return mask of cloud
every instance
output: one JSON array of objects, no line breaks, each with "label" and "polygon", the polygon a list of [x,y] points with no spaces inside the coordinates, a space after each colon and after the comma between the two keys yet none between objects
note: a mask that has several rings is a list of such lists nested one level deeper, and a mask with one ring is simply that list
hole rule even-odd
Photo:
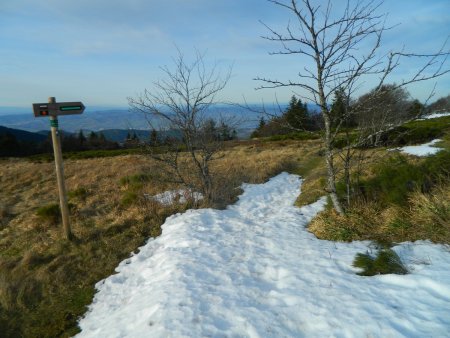
[{"label": "cloud", "polygon": [[[83,80],[75,80],[79,76],[89,80],[105,92],[117,93],[117,83],[110,83],[111,73],[120,74],[121,84],[126,83],[129,91],[141,89],[155,77],[159,66],[170,63],[170,57],[176,53],[175,44],[187,55],[195,48],[208,51],[208,59],[219,60],[234,64],[233,90],[239,87],[238,99],[246,87],[252,96],[257,83],[251,79],[257,76],[272,76],[281,80],[294,79],[305,64],[299,57],[268,56],[268,52],[278,51],[280,46],[259,37],[268,33],[260,20],[277,29],[284,30],[290,17],[287,11],[264,0],[38,0],[0,0],[0,56],[2,60],[1,73],[17,77],[16,87],[11,89],[11,93],[25,93],[20,85],[32,81],[29,77],[46,74],[50,67],[71,76],[81,92],[88,85],[83,85]],[[384,3],[384,11],[390,11],[389,22],[395,23],[402,22],[402,25],[387,33],[383,42],[383,49],[399,49],[404,45],[422,51],[435,49],[448,34],[450,5],[448,0],[399,0]],[[272,96],[273,92],[263,91],[253,96]],[[8,86],[6,79],[0,77],[0,86]],[[150,69],[156,73],[142,73],[142,69]],[[49,74],[49,88],[54,80]],[[288,97],[293,89],[286,89]],[[69,88],[75,92],[76,85]]]}]

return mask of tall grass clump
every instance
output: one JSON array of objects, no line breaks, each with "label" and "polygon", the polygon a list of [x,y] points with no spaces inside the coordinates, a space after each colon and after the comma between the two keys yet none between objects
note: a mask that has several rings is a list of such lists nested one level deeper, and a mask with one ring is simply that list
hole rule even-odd
[{"label": "tall grass clump", "polygon": [[[310,224],[309,228],[318,238],[338,241],[371,240],[394,242],[422,240],[426,239],[439,243],[450,243],[450,152],[445,150],[433,156],[423,159],[416,159],[412,160],[402,155],[395,155],[373,166],[370,172],[357,183],[352,186],[353,196],[351,205],[347,207],[345,215],[339,215],[332,210],[326,210],[318,215]],[[339,186],[343,197],[345,186],[342,182]]]},{"label": "tall grass clump", "polygon": [[36,214],[39,218],[40,220],[48,223],[53,225],[57,224],[60,220],[61,216],[60,208],[59,204],[55,203],[54,203],[40,207],[36,210]]},{"label": "tall grass clump", "polygon": [[385,135],[385,143],[390,146],[402,146],[408,144],[417,144],[424,143],[443,136],[450,130],[450,116],[420,121],[418,120],[409,122],[402,126],[395,128]]},{"label": "tall grass clump", "polygon": [[358,275],[365,276],[371,276],[383,274],[399,274],[401,275],[409,273],[407,269],[402,262],[399,256],[390,248],[381,248],[374,257],[368,253],[358,253],[355,258],[353,262],[353,266],[362,269],[362,271],[357,273]]},{"label": "tall grass clump", "polygon": [[71,199],[76,199],[84,201],[87,197],[89,194],[89,192],[87,188],[83,187],[79,187],[79,188],[72,190],[67,193],[68,198]]},{"label": "tall grass clump", "polygon": [[355,186],[353,189],[361,192],[363,198],[367,201],[377,201],[386,206],[391,204],[404,205],[408,203],[409,194],[418,190],[427,194],[439,182],[449,178],[450,170],[450,151],[442,151],[433,156],[431,156],[420,162],[416,163],[412,162],[404,155],[399,155],[389,158],[375,166],[373,169],[374,174],[372,177],[362,181],[360,186]]}]

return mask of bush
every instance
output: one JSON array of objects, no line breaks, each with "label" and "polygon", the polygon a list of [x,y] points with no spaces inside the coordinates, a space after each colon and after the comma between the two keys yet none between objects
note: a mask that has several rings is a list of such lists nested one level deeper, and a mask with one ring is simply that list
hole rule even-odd
[{"label": "bush", "polygon": [[122,198],[120,203],[122,207],[127,207],[137,202],[138,198],[138,194],[137,193],[133,191],[127,190],[124,194]]},{"label": "bush", "polygon": [[385,135],[383,139],[385,144],[392,146],[402,146],[408,144],[415,144],[424,143],[443,136],[450,128],[450,116],[420,121],[413,121],[392,130]]},{"label": "bush", "polygon": [[81,187],[69,192],[68,193],[68,197],[72,199],[74,199],[76,198],[81,200],[85,200],[89,193],[86,187]]},{"label": "bush", "polygon": [[382,274],[399,274],[403,275],[408,273],[408,271],[401,261],[399,257],[392,249],[388,248],[384,248],[379,250],[376,257],[372,257],[369,253],[364,254],[358,253],[354,259],[353,266],[364,270],[356,274],[363,276],[372,276]]},{"label": "bush", "polygon": [[[446,151],[442,151],[435,155],[427,158],[425,160],[415,164],[408,161],[407,157],[403,155],[398,155],[383,162],[374,168],[375,176],[362,182],[360,187],[353,187],[353,191],[359,191],[366,200],[378,201],[383,205],[395,204],[405,206],[408,202],[408,195],[414,191],[429,192],[442,176],[449,177],[450,159],[450,152]],[[338,186],[341,192],[345,186],[341,183]]]},{"label": "bush", "polygon": [[270,136],[265,139],[265,141],[273,141],[294,140],[312,140],[317,139],[321,136],[317,133],[307,132],[292,132],[294,133],[290,133],[281,135],[276,135]]},{"label": "bush", "polygon": [[137,190],[138,189],[142,188],[143,184],[150,181],[152,177],[150,174],[143,173],[139,173],[141,174],[137,174],[123,177],[120,180],[120,185],[124,186],[128,186],[129,188]]},{"label": "bush", "polygon": [[45,206],[43,206],[37,209],[36,214],[41,220],[49,223],[54,225],[58,223],[61,217],[61,214],[59,204],[55,203],[54,204],[50,204]]},{"label": "bush", "polygon": [[[48,223],[52,225],[54,225],[58,224],[61,218],[61,213],[59,204],[55,203],[40,207],[36,210],[36,214],[40,219],[41,220]],[[69,210],[73,210],[75,206],[71,203],[68,203],[68,206]]]},{"label": "bush", "polygon": [[[129,148],[125,149],[101,150],[91,150],[72,152],[63,152],[63,159],[71,159],[75,160],[84,159],[99,158],[112,157],[125,155],[142,154],[142,148]],[[28,158],[30,161],[39,163],[44,162],[53,162],[54,158],[53,154],[49,153],[43,154],[33,155]]]}]

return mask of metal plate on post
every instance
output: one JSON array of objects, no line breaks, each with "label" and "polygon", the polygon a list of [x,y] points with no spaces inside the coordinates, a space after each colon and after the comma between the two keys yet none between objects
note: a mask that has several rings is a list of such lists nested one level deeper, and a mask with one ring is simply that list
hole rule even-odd
[{"label": "metal plate on post", "polygon": [[35,117],[42,117],[49,116],[49,104],[47,103],[37,103],[33,104],[33,110]]},{"label": "metal plate on post", "polygon": [[35,117],[56,116],[77,114],[81,114],[85,111],[85,107],[82,102],[60,102],[56,103],[33,103],[33,112]]}]

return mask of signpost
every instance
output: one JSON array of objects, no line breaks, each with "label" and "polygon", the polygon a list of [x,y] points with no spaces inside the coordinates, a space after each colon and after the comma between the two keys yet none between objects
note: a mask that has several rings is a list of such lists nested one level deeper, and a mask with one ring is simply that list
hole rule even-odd
[{"label": "signpost", "polygon": [[57,103],[49,100],[49,103],[37,103],[33,104],[33,110],[35,117],[52,116],[67,115],[78,114],[82,114],[85,108],[82,102],[65,102]]},{"label": "signpost", "polygon": [[50,97],[47,103],[33,103],[33,110],[35,117],[41,117],[50,116],[50,121],[51,131],[55,162],[60,204],[64,233],[66,239],[70,240],[72,236],[69,218],[69,213],[66,190],[65,185],[63,163],[62,152],[58,126],[58,116],[63,115],[82,114],[85,108],[85,106],[80,102],[64,102],[56,103],[55,97]]}]

